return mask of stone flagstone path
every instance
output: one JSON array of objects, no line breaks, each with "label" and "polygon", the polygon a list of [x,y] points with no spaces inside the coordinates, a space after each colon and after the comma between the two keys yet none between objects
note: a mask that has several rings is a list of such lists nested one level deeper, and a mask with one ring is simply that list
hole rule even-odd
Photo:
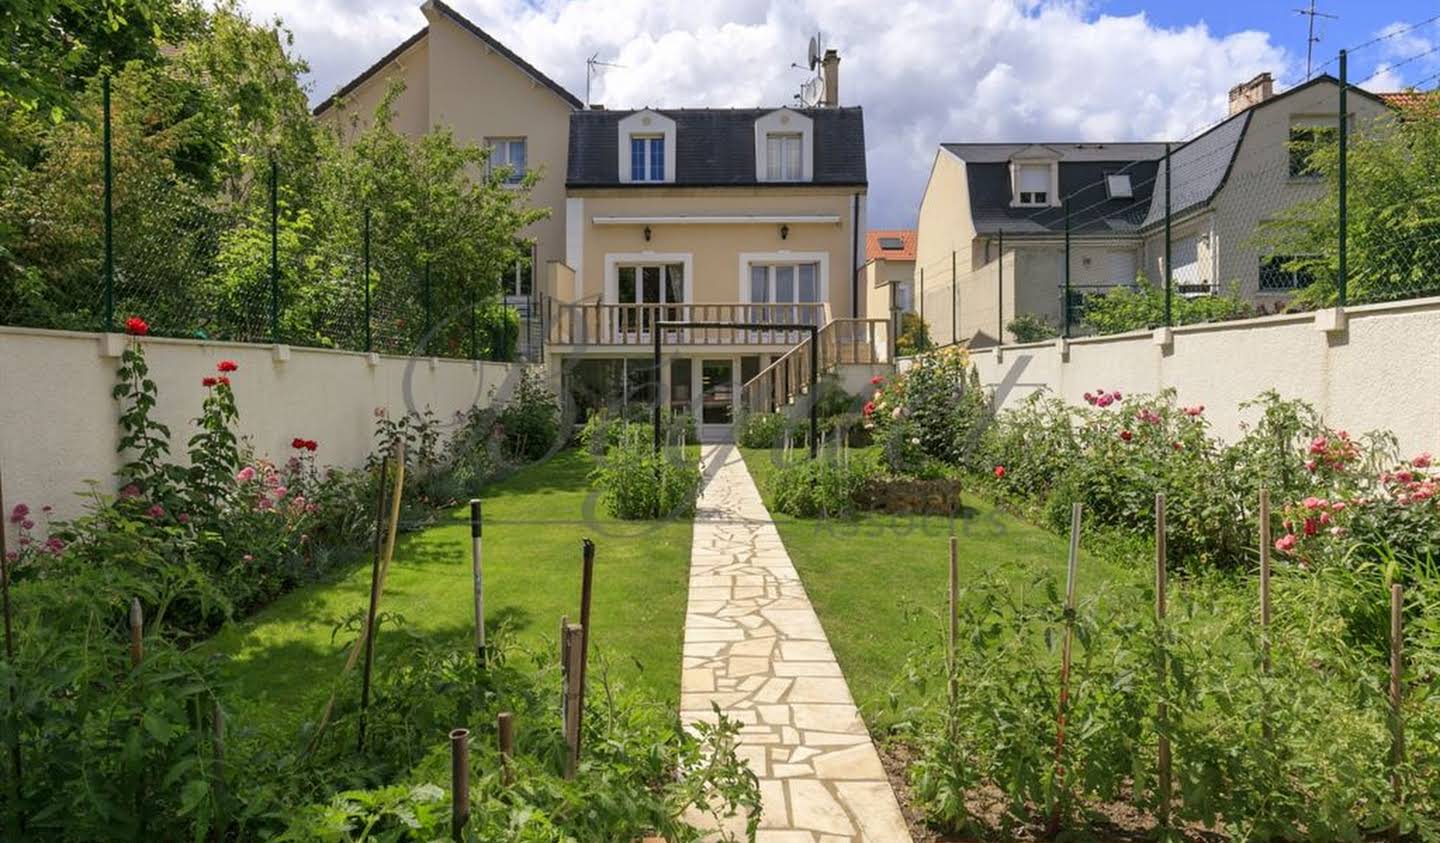
[{"label": "stone flagstone path", "polygon": [[683,656],[681,714],[686,723],[714,719],[712,704],[743,725],[739,750],[759,778],[763,807],[757,843],[910,843],[911,839],[879,759],[814,610],[737,448],[731,445],[705,445],[701,453],[705,479],[695,519]]}]

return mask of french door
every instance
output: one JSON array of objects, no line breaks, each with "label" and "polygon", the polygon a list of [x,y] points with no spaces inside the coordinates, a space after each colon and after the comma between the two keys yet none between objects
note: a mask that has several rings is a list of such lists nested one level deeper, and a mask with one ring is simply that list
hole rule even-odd
[{"label": "french door", "polygon": [[674,321],[681,319],[682,310],[678,307],[659,309],[653,305],[684,303],[684,264],[636,264],[617,267],[617,288],[618,302],[625,307],[620,307],[620,330],[627,333],[648,334],[655,314],[660,313],[663,320]]},{"label": "french door", "polygon": [[819,264],[813,263],[750,264],[750,322],[821,324]]}]

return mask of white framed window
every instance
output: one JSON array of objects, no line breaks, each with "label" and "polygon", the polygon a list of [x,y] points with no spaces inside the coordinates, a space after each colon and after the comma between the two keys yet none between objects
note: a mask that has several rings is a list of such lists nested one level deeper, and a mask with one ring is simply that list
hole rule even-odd
[{"label": "white framed window", "polygon": [[798,181],[803,178],[802,159],[802,135],[798,133],[768,133],[766,139],[767,181]]},{"label": "white framed window", "polygon": [[1051,182],[1052,168],[1049,163],[1023,164],[1016,165],[1015,192],[1015,204],[1023,206],[1045,206],[1051,204]]},{"label": "white framed window", "polygon": [[1106,182],[1107,194],[1109,198],[1133,198],[1133,188],[1130,173],[1111,173],[1106,175]]},{"label": "white framed window", "polygon": [[630,149],[631,181],[664,182],[666,173],[665,156],[665,139],[663,135],[631,135],[630,140]]},{"label": "white framed window", "polygon": [[752,308],[751,321],[766,322],[778,322],[819,323],[822,309],[817,303],[821,301],[820,288],[820,265],[815,262],[794,263],[750,263],[749,302],[762,307]]},{"label": "white framed window", "polygon": [[522,258],[503,271],[500,279],[502,292],[507,298],[529,298],[533,291],[533,264],[529,258]]},{"label": "white framed window", "polygon": [[1171,247],[1171,254],[1174,267],[1171,276],[1178,292],[1184,295],[1193,295],[1211,292],[1210,279],[1201,259],[1200,248],[1201,236],[1195,235],[1175,239]]},{"label": "white framed window", "polygon": [[513,138],[486,138],[486,144],[490,150],[488,169],[493,172],[506,168],[510,168],[504,183],[513,185],[523,182],[527,169],[527,140],[521,136]]}]

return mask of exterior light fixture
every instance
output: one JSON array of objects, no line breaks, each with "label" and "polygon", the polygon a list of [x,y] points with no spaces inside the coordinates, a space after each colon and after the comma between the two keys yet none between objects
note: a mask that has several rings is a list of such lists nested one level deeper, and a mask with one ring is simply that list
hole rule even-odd
[{"label": "exterior light fixture", "polygon": [[779,231],[781,239],[784,240],[788,239],[789,229],[790,231],[788,224],[781,224]]},{"label": "exterior light fixture", "polygon": [[651,240],[652,232],[650,226],[646,225],[643,230],[643,236],[645,241],[648,242]]}]

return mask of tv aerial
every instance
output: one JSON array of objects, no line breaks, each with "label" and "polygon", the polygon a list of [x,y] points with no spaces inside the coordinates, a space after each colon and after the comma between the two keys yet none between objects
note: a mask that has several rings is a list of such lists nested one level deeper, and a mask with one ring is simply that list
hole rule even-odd
[{"label": "tv aerial", "polygon": [[[815,74],[800,86],[800,90],[796,97],[802,107],[812,107],[816,105],[823,99],[824,89],[824,82],[823,77],[819,70],[824,52],[821,32],[817,33],[809,38],[807,49],[807,60],[808,70]],[[807,69],[798,64],[791,65],[802,70]]]}]

